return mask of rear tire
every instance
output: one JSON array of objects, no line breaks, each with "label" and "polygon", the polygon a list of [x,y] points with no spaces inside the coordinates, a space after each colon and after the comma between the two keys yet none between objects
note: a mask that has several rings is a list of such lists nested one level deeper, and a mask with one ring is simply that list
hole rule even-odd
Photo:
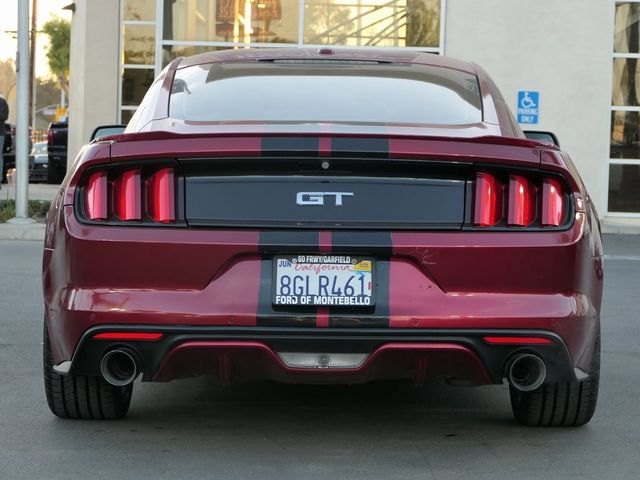
[{"label": "rear tire", "polygon": [[45,391],[48,405],[52,413],[61,418],[97,420],[109,420],[121,418],[127,414],[130,405],[132,390],[132,384],[122,387],[115,387],[106,382],[102,377],[78,375],[59,375],[53,371],[53,360],[47,326],[45,321],[43,344],[43,358]]},{"label": "rear tire", "polygon": [[510,393],[512,409],[515,418],[518,423],[528,426],[580,426],[589,422],[593,416],[596,408],[599,385],[600,361],[600,332],[597,333],[591,371],[587,380],[580,381],[546,383],[534,391],[522,392],[510,386]]}]

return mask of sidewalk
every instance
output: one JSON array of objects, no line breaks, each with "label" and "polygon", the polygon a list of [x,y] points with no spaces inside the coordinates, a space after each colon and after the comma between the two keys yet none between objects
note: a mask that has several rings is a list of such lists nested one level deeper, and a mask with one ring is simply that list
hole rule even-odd
[{"label": "sidewalk", "polygon": [[[45,227],[44,223],[37,223],[22,225],[17,225],[9,223],[0,223],[0,240],[30,240],[43,241],[44,237]],[[40,200],[53,201],[60,185],[38,184],[29,184],[29,200]],[[0,191],[0,200],[15,199],[15,185],[2,184]]]},{"label": "sidewalk", "polygon": [[602,227],[603,233],[620,234],[640,234],[640,218],[607,217],[606,216],[602,223]]},{"label": "sidewalk", "polygon": [[[52,185],[39,183],[37,184],[29,184],[28,196],[30,200],[41,200],[52,201],[60,185]],[[15,199],[15,185],[2,184],[0,191],[0,200]]]}]

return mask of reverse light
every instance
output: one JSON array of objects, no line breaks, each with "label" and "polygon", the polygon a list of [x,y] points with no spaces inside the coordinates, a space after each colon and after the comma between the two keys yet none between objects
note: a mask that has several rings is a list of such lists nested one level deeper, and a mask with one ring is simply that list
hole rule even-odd
[{"label": "reverse light", "polygon": [[291,368],[326,369],[352,369],[360,367],[368,357],[368,353],[327,353],[305,352],[278,352],[278,355],[285,365]]},{"label": "reverse light", "polygon": [[175,191],[174,170],[171,168],[166,168],[158,171],[147,180],[147,208],[149,216],[156,222],[169,223],[175,221]]},{"label": "reverse light", "polygon": [[526,178],[522,176],[512,175],[509,180],[508,215],[508,224],[516,226],[528,226],[534,221],[536,212],[536,190],[534,184]]},{"label": "reverse light", "polygon": [[503,186],[494,176],[486,173],[478,173],[476,177],[475,190],[475,203],[474,222],[477,226],[484,227],[495,226],[500,220],[502,216],[502,206]]},{"label": "reverse light", "polygon": [[106,220],[108,216],[107,183],[107,176],[106,172],[98,172],[90,175],[85,192],[85,208],[88,218],[92,220]]},{"label": "reverse light", "polygon": [[115,213],[122,221],[141,220],[141,191],[140,170],[132,170],[126,171],[115,181],[114,190],[115,195],[114,200]]},{"label": "reverse light", "polygon": [[554,179],[544,179],[542,187],[542,213],[541,222],[543,226],[557,226],[561,224],[563,219],[564,205],[564,199],[560,183]]}]

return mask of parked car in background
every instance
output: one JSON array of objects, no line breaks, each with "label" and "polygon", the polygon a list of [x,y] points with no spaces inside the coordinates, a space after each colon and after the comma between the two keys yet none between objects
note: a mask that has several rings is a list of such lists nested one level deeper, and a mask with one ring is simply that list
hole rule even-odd
[{"label": "parked car in background", "polygon": [[48,159],[47,142],[36,142],[33,146],[29,159],[29,182],[46,182],[48,178],[47,174],[48,168]]},{"label": "parked car in background", "polygon": [[66,173],[67,161],[68,135],[68,117],[63,120],[58,122],[51,122],[48,129],[47,135],[48,157],[47,182],[51,184],[56,184],[61,183]]},{"label": "parked car in background", "polygon": [[596,408],[600,369],[600,312],[603,284],[603,252],[598,217],[572,159],[552,141],[527,140],[491,78],[476,64],[413,51],[334,50],[325,48],[222,51],[174,60],[155,81],[123,133],[99,138],[88,146],[69,173],[48,216],[43,258],[45,391],[51,412],[63,418],[114,419],[127,414],[135,379],[162,382],[201,375],[216,375],[223,384],[254,379],[296,383],[352,384],[381,379],[408,379],[419,385],[434,378],[458,385],[502,384],[507,379],[514,418],[529,426],[579,426],[590,420]]}]

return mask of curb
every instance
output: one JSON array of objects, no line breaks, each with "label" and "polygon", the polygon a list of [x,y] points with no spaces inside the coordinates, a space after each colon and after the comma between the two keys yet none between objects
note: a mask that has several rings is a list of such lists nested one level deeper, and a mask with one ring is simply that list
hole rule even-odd
[{"label": "curb", "polygon": [[0,223],[0,240],[28,240],[43,241],[45,233],[45,224],[37,223],[25,225],[16,225],[8,223]]}]

